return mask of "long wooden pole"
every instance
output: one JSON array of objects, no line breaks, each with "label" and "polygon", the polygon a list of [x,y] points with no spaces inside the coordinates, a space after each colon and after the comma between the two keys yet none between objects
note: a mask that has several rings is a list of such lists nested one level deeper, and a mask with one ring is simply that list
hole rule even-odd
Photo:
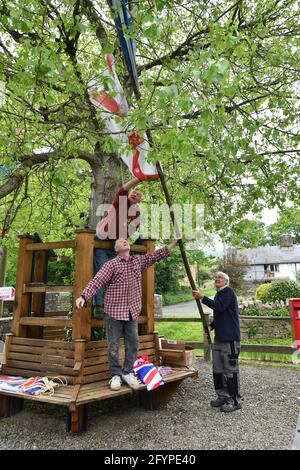
[{"label": "long wooden pole", "polygon": [[[175,217],[174,211],[172,209],[172,202],[166,183],[163,173],[161,165],[157,160],[156,165],[167,203],[170,209],[171,220],[172,220],[175,232],[175,234],[179,234],[177,223]],[[178,239],[178,243],[185,268],[188,279],[192,290],[196,290],[197,288],[193,277],[191,271],[182,239]],[[202,322],[209,344],[211,345],[212,343],[209,330],[204,312],[200,300],[195,299]]]},{"label": "long wooden pole", "polygon": [[[179,239],[179,245],[181,254],[187,275],[192,289],[196,290],[197,288],[192,275],[186,254],[184,246],[182,239]],[[168,206],[171,209],[172,203],[165,180],[162,170],[161,165],[159,161],[157,161],[156,166]],[[210,346],[212,343],[209,330],[200,300],[195,299],[202,322],[204,330],[206,334]],[[136,85],[134,78],[126,60],[125,60],[127,67],[128,72],[130,77],[134,94],[137,100],[141,100],[141,95]],[[174,212],[170,209],[171,219],[176,233],[178,233],[178,229],[175,217]],[[146,132],[150,146],[153,147],[153,142],[151,133],[149,129]]]}]

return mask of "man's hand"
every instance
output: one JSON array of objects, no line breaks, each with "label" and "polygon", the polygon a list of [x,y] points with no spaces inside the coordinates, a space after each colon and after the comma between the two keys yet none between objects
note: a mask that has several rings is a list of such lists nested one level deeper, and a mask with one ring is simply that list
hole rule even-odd
[{"label": "man's hand", "polygon": [[208,325],[207,329],[208,327],[208,331],[204,330],[205,337],[208,339],[209,334],[211,331],[211,327]]},{"label": "man's hand", "polygon": [[196,290],[192,290],[192,294],[194,298],[200,300],[204,297],[201,293],[200,291]]},{"label": "man's hand", "polygon": [[76,302],[76,307],[79,309],[83,308],[85,304],[85,300],[84,298],[80,296],[81,297],[77,298],[75,304]]},{"label": "man's hand", "polygon": [[167,245],[168,250],[170,251],[177,245],[178,241],[178,239],[174,239],[169,245]]}]

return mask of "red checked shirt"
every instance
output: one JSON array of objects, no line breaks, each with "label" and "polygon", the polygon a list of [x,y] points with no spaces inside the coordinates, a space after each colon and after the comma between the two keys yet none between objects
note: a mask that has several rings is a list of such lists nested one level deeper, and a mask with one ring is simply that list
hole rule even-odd
[{"label": "red checked shirt", "polygon": [[169,249],[165,247],[149,254],[133,256],[126,260],[118,256],[114,259],[105,263],[105,265],[100,269],[96,275],[89,283],[81,295],[87,300],[94,296],[100,288],[106,287],[105,300],[105,314],[117,320],[129,321],[129,313],[134,320],[140,315],[142,305],[141,301],[142,297],[142,270],[163,259],[169,255]]}]

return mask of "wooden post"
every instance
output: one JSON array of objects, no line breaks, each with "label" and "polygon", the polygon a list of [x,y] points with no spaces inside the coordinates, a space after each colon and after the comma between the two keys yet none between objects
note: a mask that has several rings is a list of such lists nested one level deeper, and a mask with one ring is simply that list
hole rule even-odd
[{"label": "wooden post", "polygon": [[67,431],[69,432],[76,433],[80,433],[86,431],[87,427],[87,421],[88,417],[87,410],[88,412],[87,404],[83,404],[85,405],[81,405],[74,407],[76,408],[72,411],[68,410],[67,423]]},{"label": "wooden post", "polygon": [[88,340],[91,338],[91,320],[92,306],[90,301],[88,307],[80,310],[76,309],[75,302],[89,282],[93,277],[94,240],[94,236],[95,232],[92,230],[77,230],[76,243],[76,253],[75,274],[73,296],[73,315],[72,336],[73,340],[84,338]]},{"label": "wooden post", "polygon": [[16,289],[16,294],[14,306],[12,329],[13,333],[17,336],[26,336],[26,326],[20,326],[20,318],[28,315],[30,303],[30,293],[23,293],[24,289],[24,284],[27,284],[31,282],[33,255],[33,251],[26,251],[26,245],[33,242],[34,238],[29,235],[22,235],[18,237],[20,238],[19,253],[17,266]]},{"label": "wooden post", "polygon": [[[7,251],[5,247],[0,247],[0,287],[6,286],[5,285],[6,266],[7,262]],[[0,301],[0,317],[4,316],[3,315],[3,301]]]},{"label": "wooden post", "polygon": [[[211,362],[212,360],[212,346],[209,342],[205,332],[205,330],[203,327],[203,334],[204,352],[204,361],[207,362]],[[208,313],[204,313],[207,326],[209,323],[209,318],[210,314]]]},{"label": "wooden post", "polygon": [[155,349],[156,365],[159,366],[161,365],[161,362],[159,352],[159,335],[158,331],[154,331],[155,339]]},{"label": "wooden post", "polygon": [[[40,283],[38,282],[46,283],[46,274],[48,258],[48,254],[47,251],[36,251],[35,256],[33,282]],[[44,316],[45,300],[45,292],[37,292],[32,294],[32,300],[31,309],[33,313],[33,316],[41,317]],[[35,326],[28,326],[28,337],[33,338],[43,338],[43,327]]]},{"label": "wooden post", "polygon": [[[143,271],[142,278],[142,308],[143,314],[147,316],[147,322],[145,325],[141,325],[142,334],[151,334],[154,330],[154,279],[155,269],[154,265],[150,266],[150,267]],[[155,248],[155,241],[150,239],[142,241],[147,250],[147,254],[153,252]]]},{"label": "wooden post", "polygon": [[84,366],[83,368],[84,361],[85,347],[86,339],[77,339],[74,341],[75,345],[75,365],[78,369],[78,374],[75,378],[75,384],[81,384],[83,381],[83,374]]}]

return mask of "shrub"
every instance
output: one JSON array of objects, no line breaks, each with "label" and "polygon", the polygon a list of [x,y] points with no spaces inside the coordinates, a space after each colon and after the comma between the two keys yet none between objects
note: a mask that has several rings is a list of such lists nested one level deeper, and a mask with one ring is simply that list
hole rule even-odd
[{"label": "shrub", "polygon": [[290,316],[289,310],[286,308],[282,307],[270,311],[267,315],[270,316],[282,317],[286,317]]},{"label": "shrub", "polygon": [[249,307],[245,309],[241,312],[241,315],[252,316],[261,316],[265,314],[260,310],[252,307]]},{"label": "shrub", "polygon": [[289,298],[300,297],[300,286],[295,281],[287,280],[279,280],[271,283],[271,285],[261,300],[264,302],[284,301]]},{"label": "shrub", "polygon": [[241,315],[252,316],[268,316],[281,317],[285,317],[289,316],[289,312],[287,308],[283,307],[278,308],[271,310],[267,312],[264,310],[258,309],[254,307],[248,307],[241,312]]},{"label": "shrub", "polygon": [[256,290],[255,295],[255,299],[263,301],[263,299],[266,293],[270,287],[271,285],[271,283],[265,283],[260,285],[259,285]]}]

